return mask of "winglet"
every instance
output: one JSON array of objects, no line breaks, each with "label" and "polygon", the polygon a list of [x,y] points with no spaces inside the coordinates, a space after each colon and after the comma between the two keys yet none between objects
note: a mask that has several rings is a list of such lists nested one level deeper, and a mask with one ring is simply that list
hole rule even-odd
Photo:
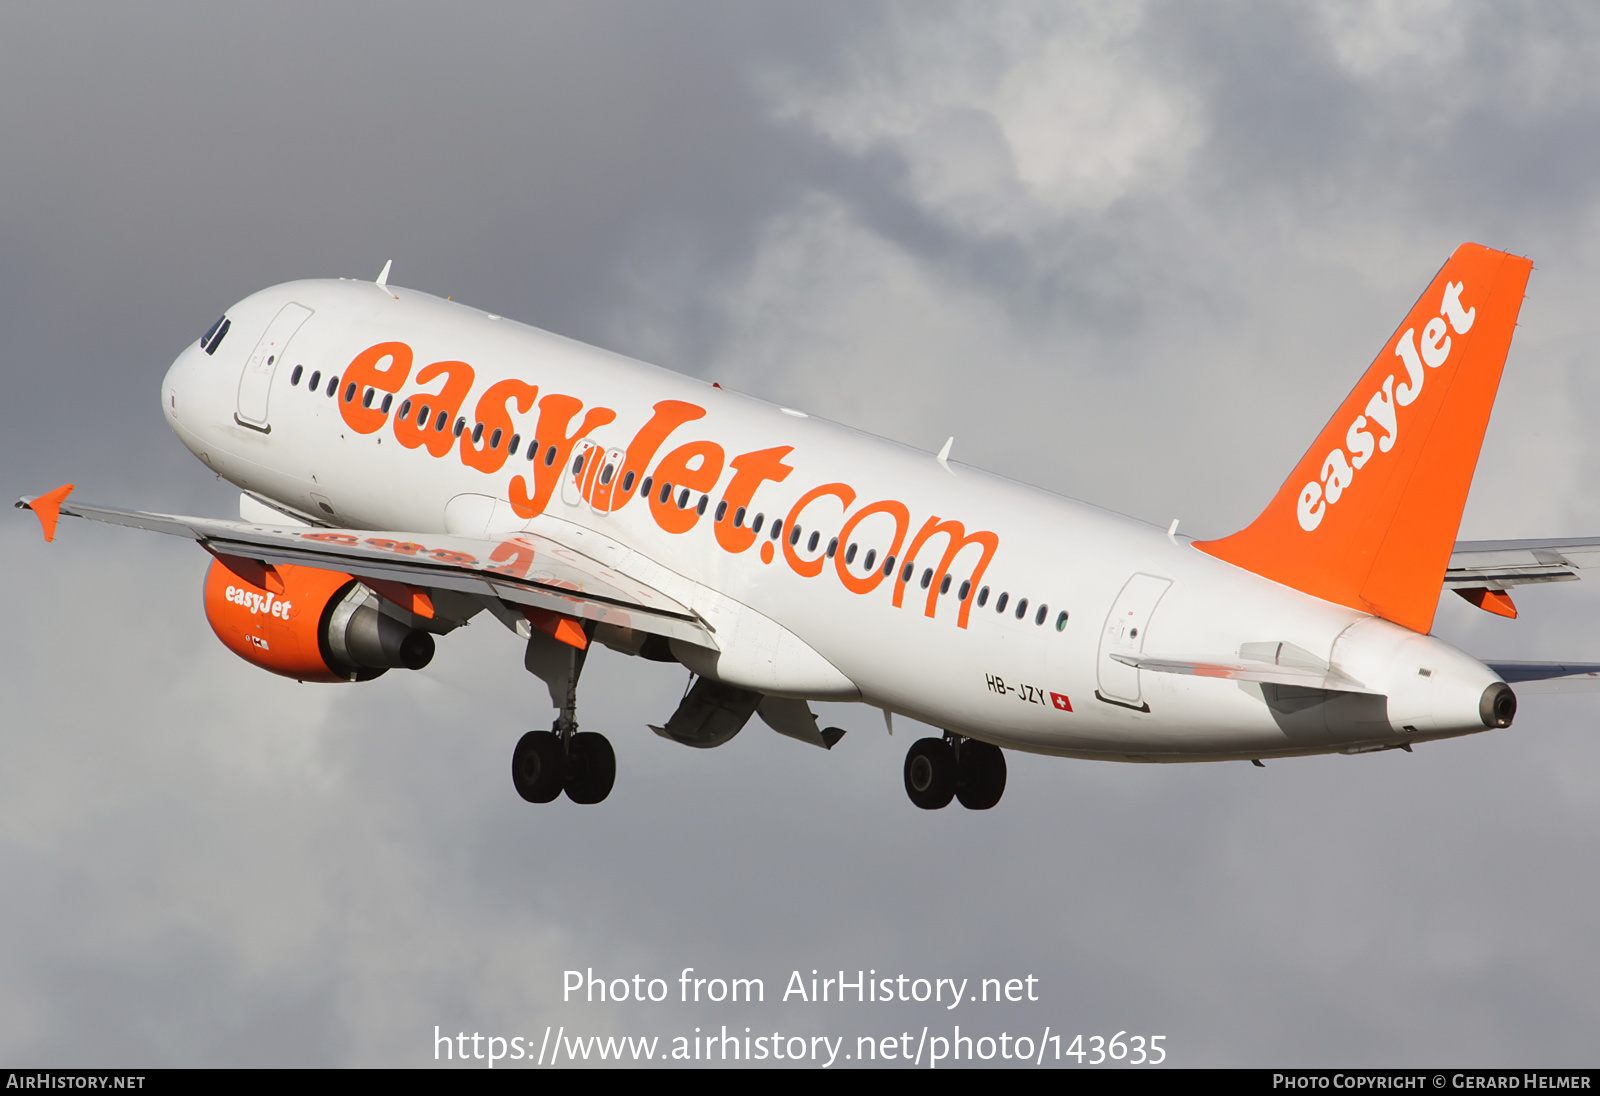
[{"label": "winglet", "polygon": [[20,508],[32,509],[40,521],[44,537],[47,542],[53,542],[56,526],[59,518],[61,505],[75,488],[74,484],[67,483],[43,495],[31,498],[21,498],[16,505]]},{"label": "winglet", "polygon": [[381,288],[387,288],[387,282],[392,266],[392,258],[385,263],[382,270],[376,279],[375,284]]},{"label": "winglet", "polygon": [[1458,588],[1454,591],[1465,600],[1481,609],[1494,614],[1514,619],[1519,615],[1510,594],[1502,590],[1494,590],[1482,587],[1476,588]]}]

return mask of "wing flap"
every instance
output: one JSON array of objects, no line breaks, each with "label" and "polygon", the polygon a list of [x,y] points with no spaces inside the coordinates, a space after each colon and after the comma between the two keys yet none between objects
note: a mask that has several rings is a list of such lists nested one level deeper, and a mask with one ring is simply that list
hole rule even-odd
[{"label": "wing flap", "polygon": [[[526,531],[495,537],[482,537],[256,524],[240,521],[134,511],[93,505],[62,503],[60,514],[196,540],[211,551],[260,561],[338,569],[356,577],[457,591],[682,640],[715,650],[719,649],[707,624],[690,609],[653,588],[565,546]],[[35,500],[24,497],[18,505],[29,506]]]}]

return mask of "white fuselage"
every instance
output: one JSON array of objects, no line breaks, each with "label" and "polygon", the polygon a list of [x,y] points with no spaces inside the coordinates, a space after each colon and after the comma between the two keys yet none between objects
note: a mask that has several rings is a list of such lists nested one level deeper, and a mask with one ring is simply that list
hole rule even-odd
[{"label": "white fuselage", "polygon": [[[171,428],[203,462],[239,487],[329,524],[358,529],[497,535],[525,528],[580,551],[694,608],[717,630],[720,656],[674,646],[689,667],[768,694],[862,701],[1001,746],[1045,753],[1124,760],[1210,760],[1363,749],[1484,730],[1479,698],[1499,678],[1484,665],[1438,640],[1273,583],[1202,552],[1164,530],[428,295],[362,281],[293,282],[254,294],[229,310],[230,331],[212,355],[193,345],[172,364],[161,397]],[[542,406],[511,402],[496,454],[520,443],[493,472],[465,462],[483,392],[513,378],[580,403],[567,431],[601,408],[585,438],[606,453],[619,489],[623,454],[665,400],[704,411],[670,431],[641,470],[624,505],[608,510],[583,498],[571,472],[531,518],[510,505],[529,491],[550,439],[539,437]],[[1179,658],[1256,658],[1277,647],[1360,681],[1371,693],[1335,693],[1134,669],[1109,657],[1112,651]],[[410,378],[391,394],[381,427],[363,434],[342,413],[346,371],[361,352],[386,342],[411,350]],[[471,390],[450,409],[448,452],[404,444],[395,423],[439,404],[441,382],[418,383],[418,373],[432,362],[466,363]],[[738,474],[740,455],[777,451],[786,474],[757,481],[740,518],[716,512]],[[669,456],[692,443],[687,508],[677,481],[665,506],[638,495],[646,474],[656,501]],[[375,390],[368,420],[387,393]]]}]

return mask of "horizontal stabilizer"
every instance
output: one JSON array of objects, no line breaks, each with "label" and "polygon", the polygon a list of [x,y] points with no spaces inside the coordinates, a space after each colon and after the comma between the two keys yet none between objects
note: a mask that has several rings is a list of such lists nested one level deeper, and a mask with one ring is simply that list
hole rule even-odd
[{"label": "horizontal stabilizer", "polygon": [[1373,694],[1372,690],[1337,670],[1329,668],[1321,669],[1248,660],[1218,660],[1145,656],[1114,653],[1110,656],[1117,661],[1144,671],[1288,685],[1328,691]]},{"label": "horizontal stabilizer", "polygon": [[1518,661],[1485,663],[1489,668],[1514,687],[1517,694],[1595,691],[1600,690],[1600,664]]},{"label": "horizontal stabilizer", "polygon": [[1492,590],[1506,590],[1520,585],[1577,580],[1582,569],[1600,566],[1600,537],[1532,540],[1463,541],[1456,543],[1448,564],[1444,584],[1447,589],[1486,588]]}]

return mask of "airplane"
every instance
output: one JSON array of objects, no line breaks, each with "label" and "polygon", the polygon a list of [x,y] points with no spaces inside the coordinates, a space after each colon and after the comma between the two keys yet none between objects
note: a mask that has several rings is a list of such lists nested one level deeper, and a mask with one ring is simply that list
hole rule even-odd
[{"label": "airplane", "polygon": [[697,749],[724,745],[756,717],[779,733],[830,750],[845,732],[819,726],[811,701],[854,701],[944,730],[911,743],[903,768],[904,789],[917,808],[994,808],[1006,788],[1005,750],[1125,762],[1241,761],[1399,749],[1512,724],[1519,689],[1600,686],[1600,664],[1483,662],[1429,634],[1443,589],[1489,612],[1514,617],[1513,587],[1573,578],[1600,560],[1600,538],[1454,543],[1531,268],[1527,259],[1465,243],[1449,258],[1258,518],[1234,535],[1203,541],[965,466],[950,455],[917,450],[480,311],[378,278],[294,281],[237,302],[170,365],[160,389],[167,424],[204,465],[241,489],[238,520],[161,514],[69,502],[72,484],[16,503],[35,512],[49,541],[62,514],[189,538],[213,556],[204,581],[206,618],[223,644],[256,667],[305,682],[354,682],[429,664],[437,642],[484,611],[520,638],[525,668],[544,681],[557,714],[551,729],[522,733],[512,754],[513,787],[528,802],[600,803],[614,787],[616,754],[605,735],[577,729],[579,676],[593,647],[687,667],[692,685],[655,733]]}]

